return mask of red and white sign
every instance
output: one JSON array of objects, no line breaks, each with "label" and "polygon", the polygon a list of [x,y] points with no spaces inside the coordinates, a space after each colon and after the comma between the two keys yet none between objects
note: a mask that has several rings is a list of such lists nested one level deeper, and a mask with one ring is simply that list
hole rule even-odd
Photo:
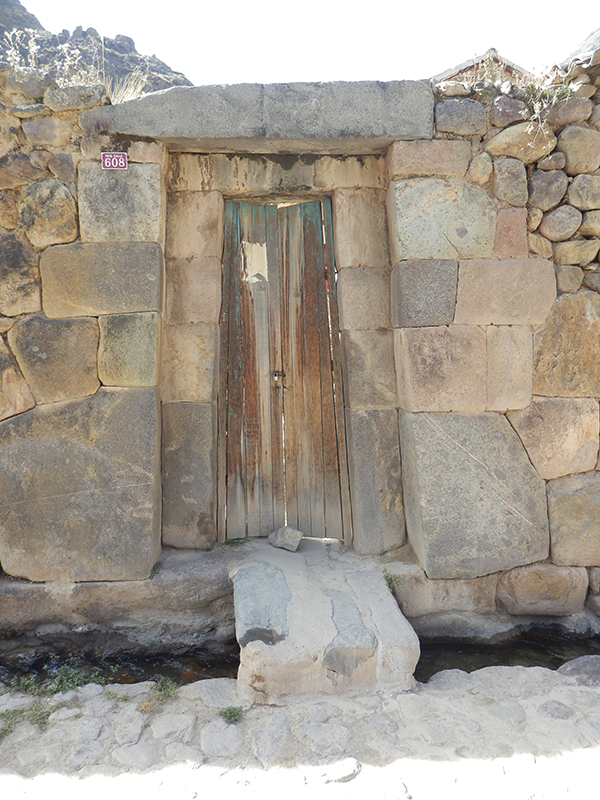
[{"label": "red and white sign", "polygon": [[128,158],[127,153],[121,152],[102,152],[101,157],[102,169],[111,169],[126,170],[128,166]]}]

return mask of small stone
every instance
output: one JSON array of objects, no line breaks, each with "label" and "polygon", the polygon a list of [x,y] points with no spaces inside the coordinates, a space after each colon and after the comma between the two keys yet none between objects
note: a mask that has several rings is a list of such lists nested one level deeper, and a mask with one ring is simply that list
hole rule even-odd
[{"label": "small stone", "polygon": [[98,346],[98,325],[95,319],[50,320],[40,316],[30,316],[17,323],[8,333],[9,344],[38,403],[51,403],[94,394],[100,386],[96,370],[96,354]]},{"label": "small stone", "polygon": [[39,311],[41,307],[40,288],[39,257],[34,251],[28,248],[14,235],[10,234],[0,237],[0,313],[10,317]]},{"label": "small stone", "polygon": [[569,203],[582,211],[600,209],[600,175],[578,175],[573,180],[567,192],[567,199]]},{"label": "small stone", "polygon": [[590,592],[595,595],[600,594],[600,567],[588,567],[589,586]]},{"label": "small stone", "polygon": [[585,266],[594,260],[600,249],[600,239],[594,238],[567,241],[555,243],[553,247],[554,260],[558,264],[572,264],[580,266]]},{"label": "small stone", "polygon": [[35,406],[35,401],[29,387],[25,381],[14,357],[2,339],[0,337],[0,420],[19,414]]},{"label": "small stone", "polygon": [[0,316],[0,334],[7,333],[10,328],[14,325],[15,321],[14,319]]},{"label": "small stone", "polygon": [[549,259],[553,256],[552,244],[549,240],[537,233],[528,233],[528,244],[530,252],[542,258]]},{"label": "small stone", "polygon": [[41,102],[47,90],[57,88],[55,81],[47,74],[42,71],[31,68],[19,68],[12,71],[8,76],[6,80],[6,88],[8,92],[27,96],[36,101]]},{"label": "small stone", "polygon": [[594,471],[583,474],[564,477],[549,482],[547,488],[550,526],[552,560],[556,565],[579,566],[592,566],[600,564],[600,472]]},{"label": "small stone", "polygon": [[566,157],[566,174],[573,176],[585,173],[591,173],[600,167],[600,132],[593,129],[576,126],[569,126],[563,130],[558,139],[557,150],[564,153]]},{"label": "small stone", "polygon": [[[585,274],[582,269],[581,271],[584,276],[583,281],[584,286],[593,291],[600,293],[600,273],[597,271]],[[573,269],[580,269],[577,267],[570,267]]]},{"label": "small stone", "polygon": [[288,721],[285,713],[281,709],[276,709],[264,727],[254,728],[252,734],[254,754],[265,768],[275,766],[282,750],[291,733]]},{"label": "small stone", "polygon": [[156,765],[157,761],[157,755],[156,748],[152,745],[148,743],[141,743],[120,747],[114,750],[112,754],[113,758],[126,766],[138,769],[148,769]]},{"label": "small stone", "polygon": [[597,462],[599,443],[599,430],[598,401],[590,398],[534,397],[530,405],[522,410],[507,412],[508,418],[520,437],[535,468],[541,478],[548,480],[571,474],[593,470]]},{"label": "small stone", "polygon": [[539,615],[564,616],[582,611],[586,596],[588,585],[587,571],[583,568],[571,567],[561,567],[545,563],[538,563],[516,568],[502,575],[498,581],[497,600],[508,613],[516,615]]},{"label": "small stone", "polygon": [[18,220],[18,208],[16,202],[10,195],[0,192],[0,227],[10,230],[12,230],[16,227]]},{"label": "small stone", "polygon": [[283,526],[269,534],[268,539],[271,544],[275,547],[284,549],[292,552],[296,551],[303,537],[303,533],[300,531],[288,526]]},{"label": "small stone", "polygon": [[30,153],[30,157],[33,165],[38,168],[44,170],[46,169],[49,161],[52,157],[52,153],[45,149],[37,149],[39,150],[34,150]]},{"label": "small stone", "polygon": [[596,104],[593,109],[591,117],[589,119],[589,123],[593,125],[595,128],[600,129],[600,104]]},{"label": "small stone", "polygon": [[558,170],[547,172],[538,170],[533,173],[529,180],[529,201],[530,205],[538,208],[543,211],[547,211],[558,205],[566,193],[568,185],[568,179],[566,174],[562,170]]},{"label": "small stone", "polygon": [[28,237],[34,246],[44,248],[52,244],[71,242],[77,238],[78,234],[77,213],[75,201],[66,186],[57,180],[48,180],[34,183],[28,186],[24,193],[19,209],[21,222]]},{"label": "small stone", "polygon": [[490,121],[492,125],[499,128],[503,128],[514,122],[522,121],[530,116],[530,109],[525,103],[519,100],[511,98],[505,95],[499,95],[494,98],[490,111]]},{"label": "small stone", "polygon": [[543,718],[566,720],[572,718],[576,712],[571,707],[559,701],[554,700],[550,700],[537,707],[537,714]]},{"label": "small stone", "polygon": [[159,142],[151,142],[137,141],[130,144],[128,154],[128,158],[131,163],[154,163],[161,164],[163,155],[163,145]]},{"label": "small stone", "polygon": [[496,231],[494,243],[493,258],[516,258],[527,257],[529,250],[526,225],[527,219],[527,212],[525,208],[502,208],[498,212]]},{"label": "small stone", "polygon": [[489,154],[485,152],[481,152],[474,156],[470,163],[466,176],[468,180],[481,186],[487,183],[491,177],[493,170],[493,163]]},{"label": "small stone", "polygon": [[41,116],[47,116],[49,113],[48,109],[43,104],[39,104],[21,105],[13,105],[10,112],[15,116],[21,119],[28,119]]},{"label": "small stone", "polygon": [[53,111],[60,112],[75,110],[82,110],[101,104],[105,91],[104,85],[99,84],[92,85],[76,85],[68,86],[56,89],[47,89],[44,95],[44,104]]},{"label": "small stone", "polygon": [[443,81],[435,85],[434,90],[442,97],[466,97],[470,95],[471,91],[471,87],[466,83],[455,81]]},{"label": "small stone", "polygon": [[530,206],[527,210],[527,228],[530,233],[536,231],[543,217],[543,213],[541,209]]},{"label": "small stone", "polygon": [[487,116],[484,106],[477,101],[470,99],[449,99],[438,103],[435,107],[435,113],[436,127],[438,131],[468,136],[485,134],[487,130]]},{"label": "small stone", "polygon": [[[557,265],[555,268],[557,279],[557,288],[560,293],[572,293],[577,292],[581,285],[584,275],[583,271],[579,266],[565,265]],[[600,286],[598,290],[600,291]]]},{"label": "small stone", "polygon": [[546,122],[554,129],[559,129],[569,125],[576,124],[588,120],[592,113],[593,108],[593,104],[589,99],[576,97],[570,97],[559,101],[549,108],[545,118]]},{"label": "small stone", "polygon": [[244,739],[244,734],[238,725],[228,724],[223,720],[215,720],[207,725],[203,730],[201,736],[201,746],[202,750],[206,755],[214,757],[230,757],[235,755],[240,748]]},{"label": "small stone", "polygon": [[559,674],[568,676],[575,681],[576,685],[585,686],[596,686],[600,685],[600,655],[586,655],[571,660],[559,667],[557,671]]},{"label": "small stone", "polygon": [[600,210],[586,211],[583,216],[583,221],[579,229],[579,233],[583,236],[591,236],[600,237]]},{"label": "small stone", "polygon": [[48,167],[54,176],[64,183],[68,185],[76,180],[76,173],[72,155],[64,153],[62,154],[57,154],[51,157],[48,162]]},{"label": "small stone", "polygon": [[538,169],[547,171],[552,170],[563,170],[566,164],[566,158],[563,152],[556,151],[540,160],[537,165]]},{"label": "small stone", "polygon": [[0,189],[11,189],[19,187],[44,177],[44,172],[33,165],[30,159],[27,155],[20,153],[15,154],[9,154],[0,158]]},{"label": "small stone", "polygon": [[166,713],[159,716],[152,722],[151,727],[154,738],[159,739],[176,739],[189,744],[193,736],[196,722],[196,715],[192,713]]},{"label": "small stone", "polygon": [[491,156],[507,156],[517,158],[525,164],[530,164],[549,154],[554,149],[557,140],[550,128],[546,124],[539,125],[532,122],[526,122],[511,126],[500,132],[486,143],[485,149]]},{"label": "small stone", "polygon": [[67,144],[73,133],[73,128],[67,121],[56,117],[48,116],[24,121],[22,126],[29,143],[34,146],[40,146],[44,145],[57,147],[61,147]]},{"label": "small stone", "polygon": [[528,197],[526,171],[523,162],[515,158],[502,158],[494,161],[494,192],[497,198],[514,206],[520,207],[526,205]]},{"label": "small stone", "polygon": [[538,231],[546,238],[553,242],[565,241],[571,237],[578,229],[582,221],[582,215],[580,211],[572,206],[568,205],[564,205],[545,214],[539,226]]}]

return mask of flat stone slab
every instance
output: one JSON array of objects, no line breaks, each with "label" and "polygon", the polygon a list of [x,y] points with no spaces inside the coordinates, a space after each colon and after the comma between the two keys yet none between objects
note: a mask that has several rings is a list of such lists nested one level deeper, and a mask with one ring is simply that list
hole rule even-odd
[{"label": "flat stone slab", "polygon": [[419,655],[418,638],[403,615],[385,582],[382,568],[345,551],[342,545],[326,545],[320,541],[305,539],[301,551],[293,553],[271,547],[266,540],[253,540],[232,566],[237,638],[241,646],[238,691],[241,699],[258,704],[272,703],[289,695],[300,695],[312,692],[337,693],[353,688],[374,689],[387,687],[402,691],[413,687],[413,674]]},{"label": "flat stone slab", "polygon": [[429,578],[473,578],[546,558],[550,546],[544,481],[537,476],[517,435],[504,415],[487,412],[479,414],[431,413],[413,414],[399,411],[399,422],[405,508],[408,536],[420,563]]},{"label": "flat stone slab", "polygon": [[222,86],[178,87],[107,108],[101,107],[84,112],[81,123],[86,130],[100,124],[109,133],[133,134],[162,140],[176,149],[204,152],[278,152],[292,148],[289,152],[354,153],[376,152],[396,140],[431,139],[433,128],[433,93],[429,81],[351,82],[269,84],[245,84]]}]

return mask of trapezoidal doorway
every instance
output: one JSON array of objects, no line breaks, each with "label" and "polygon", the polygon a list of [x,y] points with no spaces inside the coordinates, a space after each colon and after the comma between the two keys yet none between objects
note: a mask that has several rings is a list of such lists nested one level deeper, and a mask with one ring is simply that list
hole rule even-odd
[{"label": "trapezoidal doorway", "polygon": [[309,536],[350,540],[351,532],[341,376],[330,200],[280,206],[227,202],[225,212],[219,406],[219,539],[264,536],[286,523]]}]

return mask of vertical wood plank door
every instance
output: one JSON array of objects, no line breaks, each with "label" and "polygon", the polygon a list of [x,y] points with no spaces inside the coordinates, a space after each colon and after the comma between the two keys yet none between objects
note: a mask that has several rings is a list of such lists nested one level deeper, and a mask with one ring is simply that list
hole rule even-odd
[{"label": "vertical wood plank door", "polygon": [[219,538],[226,539],[265,536],[285,523],[301,530],[305,536],[351,540],[351,531],[335,283],[331,213],[329,200],[281,206],[226,202],[219,403]]}]

